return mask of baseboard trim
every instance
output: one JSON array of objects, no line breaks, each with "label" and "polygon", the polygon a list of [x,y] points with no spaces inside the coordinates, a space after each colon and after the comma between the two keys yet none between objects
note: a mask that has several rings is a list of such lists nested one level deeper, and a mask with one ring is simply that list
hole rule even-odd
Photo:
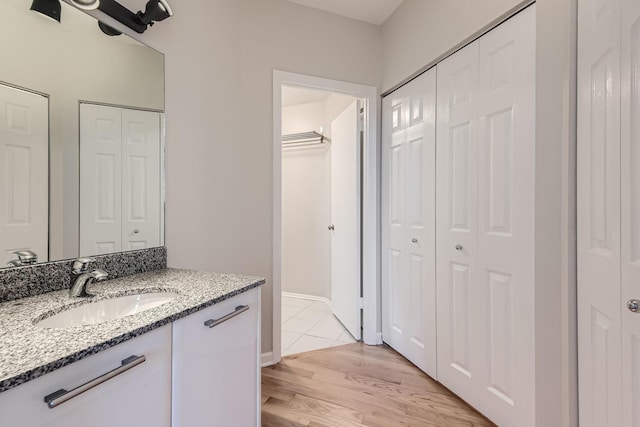
[{"label": "baseboard trim", "polygon": [[383,344],[383,337],[382,333],[377,333],[376,336],[376,345],[380,345]]},{"label": "baseboard trim", "polygon": [[273,352],[267,352],[261,354],[261,367],[265,367],[270,366],[274,364],[273,357]]},{"label": "baseboard trim", "polygon": [[331,302],[328,298],[311,295],[294,293],[286,292],[281,292],[281,293],[283,297],[286,297],[302,299],[314,301],[324,302],[326,304],[330,307],[332,307],[332,303]]}]

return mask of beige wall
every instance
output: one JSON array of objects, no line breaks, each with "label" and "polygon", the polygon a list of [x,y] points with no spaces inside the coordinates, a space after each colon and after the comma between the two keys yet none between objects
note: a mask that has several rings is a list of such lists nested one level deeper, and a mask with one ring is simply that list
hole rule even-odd
[{"label": "beige wall", "polygon": [[495,19],[519,4],[522,0],[406,0],[382,26],[382,60],[382,92],[386,91],[421,69],[426,65],[484,27]]},{"label": "beige wall", "polygon": [[262,350],[266,352],[272,349],[272,179],[272,76],[275,69],[376,86],[380,83],[380,32],[378,27],[294,4],[283,0],[171,0],[174,17],[156,25],[139,38],[166,54],[167,174],[167,214],[166,241],[170,266],[260,275],[267,278],[262,305]]}]

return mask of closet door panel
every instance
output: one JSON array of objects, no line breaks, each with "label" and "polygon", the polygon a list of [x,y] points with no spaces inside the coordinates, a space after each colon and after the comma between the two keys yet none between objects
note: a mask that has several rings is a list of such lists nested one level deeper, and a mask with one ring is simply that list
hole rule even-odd
[{"label": "closet door panel", "polygon": [[475,384],[478,371],[481,367],[476,364],[473,355],[474,349],[479,349],[482,329],[476,322],[481,316],[477,302],[481,294],[477,285],[477,266],[475,260],[477,256],[476,235],[477,207],[477,145],[478,123],[477,117],[478,99],[478,43],[474,42],[439,64],[437,68],[438,77],[437,166],[436,222],[437,238],[437,263],[438,379],[455,392],[472,391],[467,400],[472,404],[478,405],[476,387],[470,388],[470,384]]},{"label": "closet door panel", "polygon": [[640,298],[640,3],[636,0],[623,0],[621,8],[622,25],[621,66],[621,107],[621,209],[622,262],[621,273],[622,285],[620,306],[622,313],[622,366],[623,426],[640,426],[640,350],[640,314],[629,311],[624,307],[627,301]]},{"label": "closet door panel", "polygon": [[620,280],[620,58],[620,0],[582,0],[579,9],[578,96],[578,191],[577,195],[578,229],[578,303],[580,400],[579,404],[581,426],[621,426],[622,419],[620,323],[621,307]]},{"label": "closet door panel", "polygon": [[430,70],[383,100],[383,206],[383,249],[386,261],[383,265],[383,340],[427,373],[436,377],[435,252],[435,213],[434,209],[435,189],[435,70]]},{"label": "closet door panel", "polygon": [[478,208],[478,284],[483,294],[479,301],[485,306],[482,319],[475,320],[483,329],[482,339],[485,349],[478,352],[479,365],[483,366],[481,381],[486,400],[485,413],[501,425],[527,425],[522,420],[534,420],[534,396],[535,347],[532,338],[535,334],[534,283],[535,141],[535,13],[527,9],[479,40],[479,71]]}]

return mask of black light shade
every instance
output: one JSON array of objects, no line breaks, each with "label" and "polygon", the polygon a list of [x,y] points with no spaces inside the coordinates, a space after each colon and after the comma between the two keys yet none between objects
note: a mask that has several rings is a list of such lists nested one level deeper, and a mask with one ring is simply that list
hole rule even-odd
[{"label": "black light shade", "polygon": [[110,26],[99,20],[98,25],[101,31],[105,34],[109,36],[118,36],[122,34],[123,33]]},{"label": "black light shade", "polygon": [[138,19],[145,25],[153,25],[153,22],[161,21],[173,15],[171,8],[168,3],[164,0],[149,0],[146,5],[144,12],[140,11],[137,14]]},{"label": "black light shade", "polygon": [[72,4],[81,9],[86,10],[94,10],[98,8],[100,3],[99,0],[70,0]]},{"label": "black light shade", "polygon": [[47,18],[60,22],[61,18],[61,5],[59,0],[33,0],[32,5],[30,9],[41,14],[42,15]]}]

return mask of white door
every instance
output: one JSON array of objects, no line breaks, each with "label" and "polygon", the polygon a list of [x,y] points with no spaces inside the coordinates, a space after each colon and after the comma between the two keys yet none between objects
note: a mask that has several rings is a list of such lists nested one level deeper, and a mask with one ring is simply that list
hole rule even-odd
[{"label": "white door", "polygon": [[621,277],[622,281],[621,298],[617,306],[622,312],[621,320],[622,324],[622,403],[623,407],[622,426],[640,426],[640,313],[630,311],[624,307],[629,300],[640,300],[640,2],[636,0],[622,0],[621,14],[622,18],[622,43],[621,47],[622,63],[622,96],[621,167],[621,244]]},{"label": "white door", "polygon": [[433,68],[383,99],[382,152],[382,254],[382,284],[383,340],[430,376],[436,378],[436,300],[435,277],[435,162],[436,72]]},{"label": "white door", "polygon": [[160,163],[160,115],[156,112],[122,109],[122,250],[134,250],[160,246],[160,214],[161,210]]},{"label": "white door", "polygon": [[578,188],[577,201],[578,223],[578,301],[580,400],[579,408],[581,426],[606,427],[622,426],[621,361],[620,317],[621,313],[620,272],[620,89],[620,0],[599,1],[587,0],[581,2],[579,9],[579,67],[578,158]]},{"label": "white door", "polygon": [[101,254],[159,246],[161,230],[160,141],[160,113],[88,104],[81,104],[80,111],[80,173],[81,177],[80,198],[80,254],[85,255]]},{"label": "white door", "polygon": [[438,380],[500,425],[524,427],[535,425],[535,407],[534,250],[535,66],[535,6],[532,6],[438,65],[437,176],[436,214],[437,232],[437,272]]},{"label": "white door", "polygon": [[111,107],[88,104],[80,104],[80,255],[93,255],[117,252],[122,250],[122,119],[121,109]]},{"label": "white door", "polygon": [[48,112],[48,99],[40,95],[0,85],[0,268],[17,257],[10,252],[23,249],[31,250],[38,255],[38,261],[48,261],[48,147],[49,143]]},{"label": "white door", "polygon": [[331,165],[332,240],[331,249],[331,286],[332,308],[335,315],[356,339],[361,339],[361,260],[360,197],[361,167],[360,163],[361,141],[360,102],[356,100],[332,122]]}]

